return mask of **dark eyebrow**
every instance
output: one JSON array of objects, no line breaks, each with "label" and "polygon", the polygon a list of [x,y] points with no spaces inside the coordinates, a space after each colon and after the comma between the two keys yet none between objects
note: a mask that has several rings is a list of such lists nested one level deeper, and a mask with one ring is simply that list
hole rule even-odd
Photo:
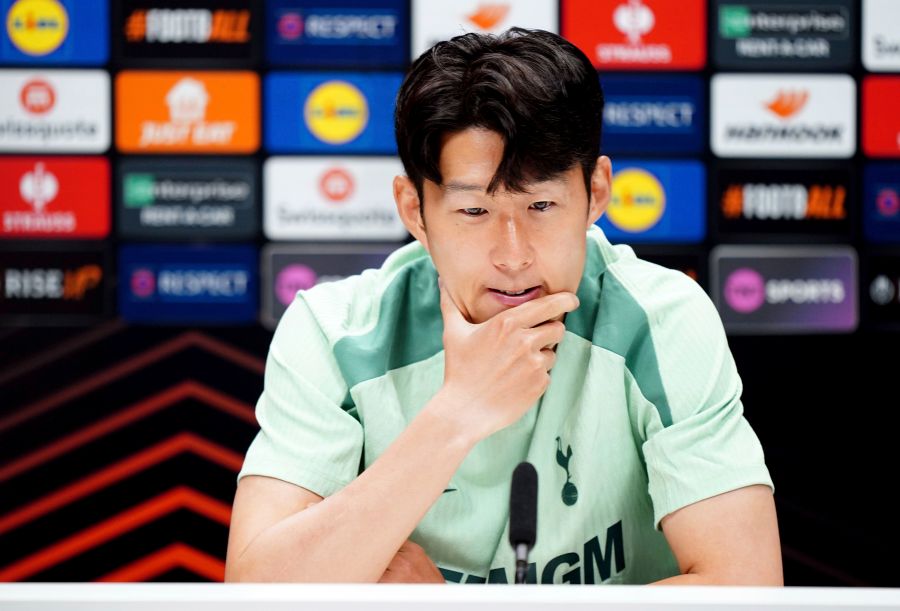
[{"label": "dark eyebrow", "polygon": [[452,181],[443,185],[444,190],[451,192],[470,192],[475,191],[484,193],[485,189],[483,186]]}]

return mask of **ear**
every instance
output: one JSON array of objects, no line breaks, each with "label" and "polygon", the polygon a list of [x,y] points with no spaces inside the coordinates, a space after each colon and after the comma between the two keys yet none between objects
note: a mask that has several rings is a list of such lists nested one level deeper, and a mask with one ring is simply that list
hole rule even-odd
[{"label": "ear", "polygon": [[428,250],[427,236],[420,208],[420,199],[413,183],[407,176],[397,175],[393,181],[393,193],[398,213],[404,225],[409,232],[417,240]]},{"label": "ear", "polygon": [[600,156],[597,161],[591,180],[591,188],[587,229],[594,224],[602,215],[606,210],[609,204],[611,188],[611,160],[606,156]]}]

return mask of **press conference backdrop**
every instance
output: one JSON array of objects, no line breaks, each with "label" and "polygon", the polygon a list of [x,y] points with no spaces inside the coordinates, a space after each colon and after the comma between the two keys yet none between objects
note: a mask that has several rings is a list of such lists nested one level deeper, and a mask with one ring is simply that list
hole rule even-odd
[{"label": "press conference backdrop", "polygon": [[896,586],[899,537],[890,497],[897,478],[896,342],[900,319],[900,2],[892,0],[140,0],[0,0],[0,520],[0,581],[181,581],[221,580],[235,474],[257,427],[253,413],[272,329],[297,291],[375,266],[409,238],[393,211],[390,182],[401,169],[392,135],[392,103],[409,61],[435,42],[465,31],[500,32],[514,25],[560,32],[592,58],[605,91],[603,152],[613,158],[612,201],[600,225],[613,242],[631,244],[642,257],[684,271],[708,290],[723,319],[744,383],[745,413],[763,442],[775,484],[787,584]]}]

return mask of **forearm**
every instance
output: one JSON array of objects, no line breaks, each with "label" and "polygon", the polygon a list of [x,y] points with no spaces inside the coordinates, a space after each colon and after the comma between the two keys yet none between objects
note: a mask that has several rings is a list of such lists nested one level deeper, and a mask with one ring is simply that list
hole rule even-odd
[{"label": "forearm", "polygon": [[375,463],[344,489],[310,508],[292,515],[261,532],[246,548],[235,562],[229,578],[241,581],[327,582],[373,582],[378,580],[394,555],[443,491],[452,476],[475,442],[450,415],[455,407],[439,392]]}]

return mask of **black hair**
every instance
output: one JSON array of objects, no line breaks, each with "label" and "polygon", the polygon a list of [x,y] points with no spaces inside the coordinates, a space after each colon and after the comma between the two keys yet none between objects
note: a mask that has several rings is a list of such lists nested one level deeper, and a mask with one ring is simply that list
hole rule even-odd
[{"label": "black hair", "polygon": [[603,101],[598,74],[584,53],[560,36],[546,31],[512,28],[498,36],[472,33],[461,35],[438,43],[414,61],[399,90],[395,110],[395,133],[400,157],[408,176],[415,186],[422,206],[424,178],[442,185],[439,163],[443,136],[472,127],[484,128],[497,133],[504,141],[503,156],[486,191],[492,195],[501,186],[512,192],[525,192],[527,183],[551,179],[580,163],[587,192],[600,149]]}]

